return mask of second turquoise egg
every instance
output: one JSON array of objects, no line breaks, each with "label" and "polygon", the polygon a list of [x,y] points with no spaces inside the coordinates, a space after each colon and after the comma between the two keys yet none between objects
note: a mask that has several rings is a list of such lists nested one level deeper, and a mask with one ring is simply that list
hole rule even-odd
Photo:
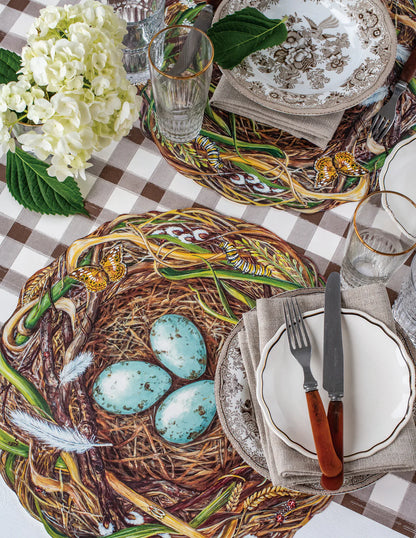
[{"label": "second turquoise egg", "polygon": [[150,340],[151,346],[159,361],[174,374],[184,379],[194,380],[200,377],[206,371],[207,355],[205,343],[200,332],[193,322],[183,316],[175,314],[169,314],[159,317],[154,323],[150,332]]}]

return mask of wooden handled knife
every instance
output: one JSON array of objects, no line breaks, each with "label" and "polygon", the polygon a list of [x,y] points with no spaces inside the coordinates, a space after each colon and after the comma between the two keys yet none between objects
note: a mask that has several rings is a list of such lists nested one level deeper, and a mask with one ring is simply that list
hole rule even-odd
[{"label": "wooden handled knife", "polygon": [[[328,278],[325,293],[324,336],[323,377],[323,387],[328,393],[330,399],[327,414],[333,445],[339,458],[343,463],[343,404],[342,400],[344,393],[344,369],[341,322],[341,306],[340,275],[336,272],[332,272]],[[336,477],[321,476],[321,486],[331,491],[339,489],[343,483],[343,467],[341,471]]]}]

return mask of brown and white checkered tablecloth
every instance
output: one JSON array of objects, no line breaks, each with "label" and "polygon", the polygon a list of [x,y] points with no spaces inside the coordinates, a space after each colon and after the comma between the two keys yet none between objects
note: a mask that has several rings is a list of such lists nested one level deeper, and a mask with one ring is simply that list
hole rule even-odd
[{"label": "brown and white checkered tablecloth", "polygon": [[[128,137],[110,146],[93,157],[87,181],[79,184],[91,217],[79,216],[65,217],[41,215],[25,209],[12,198],[5,184],[5,156],[0,162],[0,325],[6,321],[14,310],[20,290],[28,277],[60,255],[75,239],[85,236],[105,222],[122,213],[143,213],[147,211],[203,206],[227,215],[240,218],[264,226],[291,244],[302,254],[312,259],[322,274],[327,275],[341,263],[346,235],[355,204],[344,204],[332,210],[307,216],[292,211],[238,204],[230,201],[178,173],[163,160],[154,144],[144,137],[138,127],[134,127]],[[322,538],[326,537],[349,538],[392,537],[402,535],[416,537],[416,473],[389,474],[373,485],[351,494],[336,496],[330,506],[297,533],[300,538]],[[0,0],[0,47],[20,53],[30,25],[44,5],[65,4],[65,0],[45,0],[41,3],[30,0]],[[0,483],[0,538],[19,537],[46,538],[46,530],[26,515],[14,496],[4,485]],[[409,270],[408,266],[403,266],[391,279],[388,286],[394,295]]]}]

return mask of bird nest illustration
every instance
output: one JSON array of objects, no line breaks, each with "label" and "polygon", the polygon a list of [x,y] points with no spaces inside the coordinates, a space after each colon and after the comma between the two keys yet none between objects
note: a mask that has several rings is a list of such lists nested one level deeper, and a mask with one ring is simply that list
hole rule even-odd
[{"label": "bird nest illustration", "polygon": [[[377,189],[380,170],[393,147],[401,140],[413,134],[416,123],[416,84],[414,79],[398,104],[393,126],[381,142],[376,142],[370,135],[371,120],[389,96],[407,57],[413,47],[416,13],[414,6],[404,1],[391,0],[386,2],[386,7],[396,28],[399,47],[396,64],[384,86],[364,102],[345,111],[341,122],[326,148],[322,149],[303,139],[297,138],[277,128],[256,122],[248,118],[227,112],[207,104],[200,136],[185,144],[172,143],[159,133],[154,114],[154,104],[150,84],[140,89],[143,100],[140,116],[142,128],[146,135],[154,141],[165,160],[181,173],[203,186],[212,189],[227,198],[239,203],[292,209],[304,213],[315,213],[332,208],[342,203],[361,200],[368,192]],[[187,7],[183,3],[170,1],[165,21],[169,24],[191,24],[204,4]],[[209,97],[213,95],[221,77],[220,69],[214,65]]]},{"label": "bird nest illustration", "polygon": [[2,329],[0,369],[1,414],[0,419],[0,474],[28,512],[43,523],[50,536],[74,538],[104,536],[141,538],[164,534],[192,537],[290,536],[328,504],[329,497],[296,492],[273,485],[247,465],[234,450],[222,429],[216,411],[213,387],[217,358],[230,330],[258,298],[302,287],[317,287],[323,283],[313,263],[298,256],[289,245],[265,229],[203,209],[185,210],[120,216],[88,236],[74,242],[61,257],[29,279],[21,293],[16,311]]}]

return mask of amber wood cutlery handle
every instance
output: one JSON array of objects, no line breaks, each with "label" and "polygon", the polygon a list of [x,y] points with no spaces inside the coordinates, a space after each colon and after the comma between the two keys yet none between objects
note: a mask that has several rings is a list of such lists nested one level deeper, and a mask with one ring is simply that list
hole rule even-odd
[{"label": "amber wood cutlery handle", "polygon": [[336,476],[332,477],[326,476],[323,474],[321,478],[321,485],[326,489],[332,491],[337,490],[342,486],[344,477],[343,468],[343,405],[342,400],[329,401],[327,417],[333,444],[335,450],[337,455],[341,461],[342,467],[341,472]]},{"label": "amber wood cutlery handle", "polygon": [[334,449],[330,430],[326,413],[320,396],[318,390],[306,391],[306,396],[309,415],[312,428],[313,437],[320,467],[323,474],[329,477],[337,476],[342,471],[342,464]]},{"label": "amber wood cutlery handle", "polygon": [[404,81],[408,83],[410,82],[414,75],[416,70],[416,48],[414,48],[404,66],[399,78]]}]

